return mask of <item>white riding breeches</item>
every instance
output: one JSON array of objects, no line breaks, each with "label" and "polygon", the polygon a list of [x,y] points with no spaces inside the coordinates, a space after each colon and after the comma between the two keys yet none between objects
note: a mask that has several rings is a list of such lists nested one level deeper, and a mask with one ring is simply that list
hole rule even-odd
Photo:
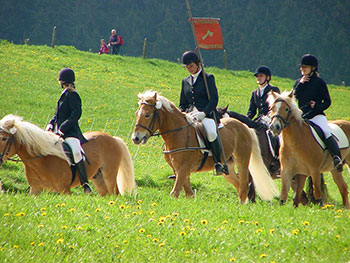
[{"label": "white riding breeches", "polygon": [[65,137],[65,142],[71,147],[73,155],[74,163],[79,163],[83,158],[82,154],[83,150],[81,146],[80,140],[74,137],[67,137],[66,139]]},{"label": "white riding breeches", "polygon": [[205,118],[201,121],[203,125],[207,135],[209,142],[214,142],[217,137],[217,133],[216,124],[214,120],[209,118]]},{"label": "white riding breeches", "polygon": [[329,128],[327,119],[325,115],[320,115],[322,114],[318,115],[317,115],[310,119],[308,120],[314,123],[319,126],[322,130],[324,134],[326,139],[330,137],[331,135],[331,133],[330,128]]}]

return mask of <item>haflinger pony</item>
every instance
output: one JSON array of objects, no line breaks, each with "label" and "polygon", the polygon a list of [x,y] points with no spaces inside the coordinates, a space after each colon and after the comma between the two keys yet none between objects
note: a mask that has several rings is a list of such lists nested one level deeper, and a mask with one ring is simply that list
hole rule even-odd
[{"label": "haflinger pony", "polygon": [[[71,162],[64,152],[62,144],[64,140],[52,132],[45,131],[33,124],[23,121],[21,117],[13,115],[6,115],[0,122],[0,165],[7,160],[14,160],[10,157],[17,154],[25,167],[25,174],[30,187],[30,194],[38,194],[44,190],[61,193],[70,194],[70,188],[80,185],[80,180],[78,175],[73,178],[70,166]],[[136,188],[133,165],[132,160],[127,147],[120,137],[113,137],[105,133],[94,131],[83,134],[89,142],[83,144],[83,148],[87,157],[86,166],[89,179],[91,179],[98,192],[102,196],[109,194],[117,194],[132,193]]]},{"label": "haflinger pony", "polygon": [[[165,142],[164,149],[165,158],[176,176],[175,183],[170,195],[178,197],[183,186],[186,196],[193,196],[193,193],[190,182],[190,173],[195,172],[213,170],[214,164],[212,156],[208,158],[202,167],[201,162],[203,155],[196,137],[195,130],[187,120],[185,114],[181,112],[166,98],[153,91],[148,91],[143,94],[138,94],[139,102],[139,106],[136,112],[136,124],[133,132],[132,139],[135,144],[145,144],[150,137],[155,135],[157,129]],[[263,200],[271,200],[278,195],[278,191],[265,166],[261,157],[259,145],[255,131],[238,121],[231,118],[225,118],[221,120],[223,127],[219,130],[230,174],[224,176],[227,181],[234,185],[237,190],[241,203],[245,203],[247,199],[248,185],[248,166],[251,173],[257,189],[258,193]],[[234,164],[237,164],[238,174],[235,173]]]},{"label": "haflinger pony", "polygon": [[[320,187],[321,185],[320,176],[321,172],[331,171],[334,180],[338,187],[342,197],[344,207],[349,209],[348,188],[341,172],[334,169],[332,159],[328,151],[324,151],[315,140],[307,123],[302,118],[301,112],[298,107],[294,98],[293,91],[280,94],[274,93],[269,94],[268,100],[271,110],[270,116],[271,118],[270,128],[273,133],[282,137],[280,151],[281,172],[282,186],[280,200],[281,204],[286,202],[292,179],[295,177],[296,185],[296,192],[293,205],[298,206],[301,200],[301,196],[307,175],[312,177],[314,192],[314,196],[318,203],[323,204],[322,195]],[[350,137],[350,122],[342,120],[328,122],[338,125],[343,131],[348,141]],[[344,163],[350,164],[350,150],[347,146],[346,148],[341,149],[341,155]]]}]

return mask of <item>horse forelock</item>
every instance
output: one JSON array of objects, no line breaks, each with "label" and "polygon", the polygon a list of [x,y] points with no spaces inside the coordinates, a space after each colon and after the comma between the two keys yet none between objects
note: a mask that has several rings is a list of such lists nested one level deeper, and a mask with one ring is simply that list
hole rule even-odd
[{"label": "horse forelock", "polygon": [[28,122],[22,120],[22,117],[17,116],[13,115],[6,115],[0,122],[0,127],[5,128],[1,125],[6,121],[7,123],[13,121],[13,125],[16,129],[16,131],[13,135],[19,144],[24,145],[27,151],[31,155],[41,156],[53,155],[65,160],[70,164],[70,161],[63,151],[62,144],[63,140],[57,135],[51,132],[48,132],[43,130],[37,126]]},{"label": "horse forelock", "polygon": [[289,97],[290,92],[288,91],[284,91],[284,92],[280,94],[276,93],[274,94],[278,97],[276,98],[272,96],[274,95],[269,95],[267,99],[268,102],[270,106],[279,98],[285,101],[289,106],[291,110],[292,115],[294,116],[297,121],[301,123],[303,121],[302,116],[302,112],[298,107],[294,95],[293,97]]},{"label": "horse forelock", "polygon": [[152,100],[156,94],[157,101],[156,99],[156,104],[160,102],[161,103],[161,107],[164,107],[167,111],[172,112],[173,110],[173,103],[163,96],[158,93],[154,91],[146,91],[146,92],[142,94],[140,92],[138,95],[139,100],[139,104],[144,103],[148,103],[148,101]]}]

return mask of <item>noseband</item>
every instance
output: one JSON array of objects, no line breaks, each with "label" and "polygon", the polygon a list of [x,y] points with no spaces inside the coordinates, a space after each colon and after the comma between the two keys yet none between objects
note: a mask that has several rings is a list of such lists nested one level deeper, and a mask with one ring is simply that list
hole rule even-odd
[{"label": "noseband", "polygon": [[283,125],[283,129],[289,125],[291,110],[291,108],[288,103],[284,100],[280,98],[279,98],[275,100],[273,104],[276,104],[277,102],[281,102],[286,104],[288,108],[288,112],[286,118],[283,117],[283,116],[276,114],[271,117],[271,121],[269,122],[272,122],[274,118],[276,118],[282,121]]},{"label": "noseband", "polygon": [[11,134],[10,134],[3,151],[4,152],[0,153],[0,161],[1,165],[3,162],[3,158],[6,156],[8,156],[12,146],[14,143],[14,136]]},{"label": "noseband", "polygon": [[160,126],[160,118],[158,110],[155,105],[149,103],[143,102],[141,102],[141,104],[153,107],[154,109],[153,116],[151,121],[148,127],[145,126],[138,123],[134,126],[139,127],[140,127],[147,130],[150,134],[150,136],[154,136],[154,131],[153,131],[156,120],[157,118]]}]

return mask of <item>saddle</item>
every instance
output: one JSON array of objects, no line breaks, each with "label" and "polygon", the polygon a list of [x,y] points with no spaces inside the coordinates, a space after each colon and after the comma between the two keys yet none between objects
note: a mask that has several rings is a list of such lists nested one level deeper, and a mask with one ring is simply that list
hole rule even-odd
[{"label": "saddle", "polygon": [[[329,126],[331,131],[332,136],[334,137],[338,145],[339,149],[349,148],[349,142],[343,130],[337,125],[332,123],[328,123]],[[308,125],[315,140],[324,151],[326,148],[325,139],[326,139],[322,130],[319,126],[311,121],[305,121]]]}]

